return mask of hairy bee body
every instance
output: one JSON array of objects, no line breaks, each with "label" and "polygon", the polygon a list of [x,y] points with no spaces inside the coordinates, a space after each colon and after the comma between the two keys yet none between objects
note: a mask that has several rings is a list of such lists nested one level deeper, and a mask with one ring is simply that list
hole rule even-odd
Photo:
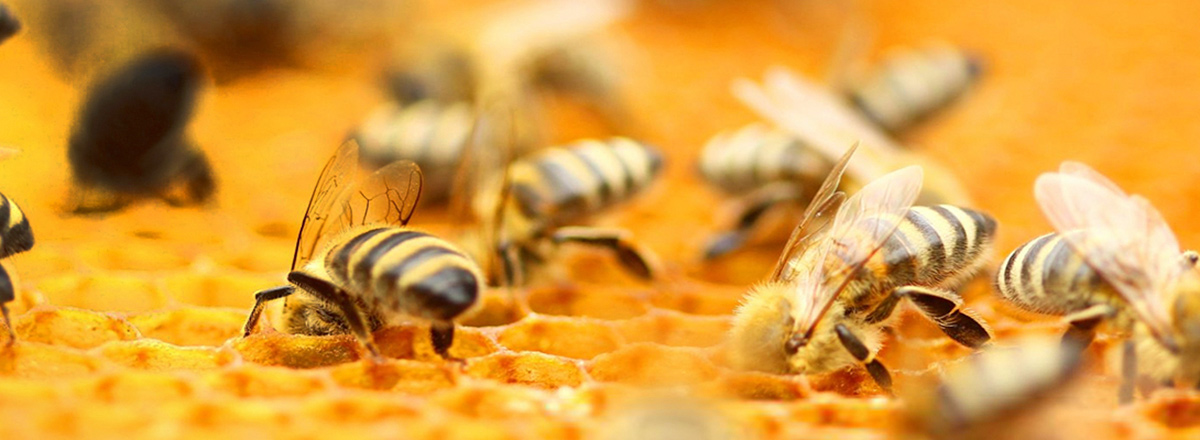
[{"label": "hairy bee body", "polygon": [[1062,316],[1101,304],[1109,305],[1118,310],[1123,309],[1124,302],[1114,288],[1108,283],[1057,233],[1049,233],[1034,239],[1018,247],[1005,259],[996,275],[995,287],[1004,299],[1024,310],[1038,313]]},{"label": "hairy bee body", "polygon": [[549,229],[597,212],[630,198],[653,182],[662,167],[662,155],[654,148],[627,138],[618,138],[605,141],[589,140],[562,147],[546,149],[527,159],[514,162],[510,169],[510,187],[513,205],[505,220],[516,226],[526,226],[521,230],[509,230],[517,237],[534,237],[544,234]]},{"label": "hairy bee body", "polygon": [[701,153],[700,171],[705,180],[724,191],[731,193],[743,193],[777,182],[791,183],[803,189],[802,199],[808,199],[833,167],[833,161],[815,150],[798,137],[778,129],[772,129],[763,124],[755,122],[735,131],[720,133],[709,140]]},{"label": "hairy bee body", "polygon": [[[482,283],[481,272],[477,265],[453,244],[423,232],[396,226],[370,226],[352,230],[328,246],[323,255],[316,256],[304,270],[328,280],[351,294],[373,330],[398,318],[411,317],[437,322],[449,322],[475,304]],[[319,335],[345,333],[349,331],[340,313],[315,297],[294,295],[287,298],[284,315],[288,330],[293,333]]]},{"label": "hairy bee body", "polygon": [[427,172],[422,197],[424,201],[437,202],[447,199],[454,182],[455,172],[471,139],[475,116],[470,104],[463,102],[446,103],[435,100],[420,100],[406,106],[388,102],[374,111],[357,131],[355,138],[360,146],[360,159],[367,164],[378,167],[400,160],[410,160]]},{"label": "hairy bee body", "polygon": [[963,51],[944,45],[934,45],[929,47],[900,51],[894,54],[875,72],[851,87],[848,91],[851,101],[862,114],[887,130],[896,131],[905,128],[944,106],[963,93],[979,75],[980,69],[979,62]]},{"label": "hairy bee body", "polygon": [[[869,230],[874,222],[900,223],[895,232],[858,272],[849,275],[852,279],[817,326],[812,340],[790,357],[783,348],[787,326],[780,324],[788,319],[792,293],[786,283],[767,283],[754,288],[735,316],[732,333],[733,362],[742,368],[781,373],[819,373],[833,371],[854,363],[855,359],[843,347],[833,329],[843,324],[860,337],[872,354],[882,346],[880,328],[896,303],[893,291],[901,285],[953,289],[973,275],[986,260],[995,235],[996,221],[982,212],[948,205],[931,207],[910,207],[903,219],[871,217],[865,218],[857,225],[860,231]],[[843,268],[846,264],[835,260],[843,257],[835,253],[827,261],[819,262],[803,257],[789,262],[786,270],[800,273],[817,264]],[[856,240],[853,234],[845,237],[826,237],[825,240]]]}]

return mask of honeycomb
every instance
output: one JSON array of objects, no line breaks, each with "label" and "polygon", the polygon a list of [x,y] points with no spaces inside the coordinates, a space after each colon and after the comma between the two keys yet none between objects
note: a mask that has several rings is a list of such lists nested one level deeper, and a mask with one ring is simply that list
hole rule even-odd
[{"label": "honeycomb", "polygon": [[[727,92],[731,78],[756,77],[769,65],[782,64],[819,77],[836,44],[844,11],[834,2],[643,1],[611,34],[620,46],[625,74],[622,96],[639,122],[639,136],[667,151],[666,178],[646,195],[596,222],[626,227],[662,257],[668,276],[653,285],[631,280],[605,254],[571,249],[556,262],[562,273],[520,291],[491,290],[461,328],[451,353],[465,362],[445,362],[433,354],[425,328],[415,325],[384,328],[374,335],[388,360],[370,364],[351,336],[295,337],[266,328],[245,340],[238,336],[256,290],[281,284],[313,178],[341,137],[384,98],[371,69],[342,64],[314,71],[268,71],[205,90],[190,131],[212,161],[221,185],[216,203],[206,208],[174,209],[149,201],[105,217],[68,217],[62,211],[69,190],[64,148],[86,83],[64,81],[25,32],[0,47],[0,143],[22,148],[21,155],[0,163],[0,190],[23,205],[39,239],[34,249],[4,262],[20,288],[11,306],[19,343],[0,353],[0,438],[411,438],[415,439],[748,438],[919,438],[904,420],[916,410],[885,395],[859,370],[808,377],[739,372],[726,367],[722,341],[741,295],[773,265],[779,248],[765,243],[713,264],[697,261],[703,239],[726,219],[719,194],[699,183],[694,168],[700,145],[712,134],[757,119]],[[959,171],[980,207],[1001,221],[997,257],[1048,229],[1031,197],[1033,177],[1068,158],[1085,161],[1158,205],[1185,245],[1200,243],[1200,232],[1184,221],[1200,212],[1200,161],[1185,160],[1200,141],[1200,125],[1192,122],[1200,96],[1200,58],[1193,53],[1200,29],[1186,19],[1200,12],[1192,2],[965,2],[875,0],[858,2],[875,38],[871,57],[887,47],[940,39],[975,49],[987,60],[987,76],[968,98],[902,137],[904,142]],[[1102,337],[1092,346],[1082,375],[1023,424],[1041,438],[1189,438],[1200,433],[1200,396],[1189,390],[1160,390],[1130,406],[1117,407],[1115,370],[1102,360],[1116,344]],[[940,368],[968,354],[911,313],[894,329],[882,354],[902,391],[935,376]],[[999,343],[1027,334],[1061,332],[1062,324],[1006,310],[991,298],[987,281],[979,280],[967,289],[968,305],[989,322]],[[585,115],[553,104],[560,140],[594,133]],[[459,226],[437,210],[420,210],[413,224],[451,235]],[[19,17],[25,2],[10,2]]]}]

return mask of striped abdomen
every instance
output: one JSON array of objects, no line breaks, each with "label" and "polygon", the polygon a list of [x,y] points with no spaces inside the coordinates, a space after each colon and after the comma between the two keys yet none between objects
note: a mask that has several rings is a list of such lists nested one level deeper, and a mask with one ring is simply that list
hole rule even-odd
[{"label": "striped abdomen", "polygon": [[532,158],[514,163],[510,171],[512,198],[523,216],[544,223],[558,223],[596,212],[627,199],[649,185],[658,174],[662,166],[662,156],[656,149],[630,139],[617,137],[606,141],[586,140],[567,146],[543,150]]},{"label": "striped abdomen", "polygon": [[1112,303],[1117,300],[1117,294],[1105,280],[1057,233],[1051,233],[1036,238],[1015,249],[1004,261],[996,275],[995,286],[1003,298],[1025,310],[1054,315],[1063,315],[1082,310],[1099,303]]},{"label": "striped abdomen", "polygon": [[439,201],[447,197],[466,146],[470,143],[475,114],[468,103],[445,104],[430,100],[424,100],[402,107],[393,103],[384,104],[374,111],[361,126],[355,136],[360,148],[361,160],[373,166],[380,167],[398,160],[410,160],[416,163],[424,173],[422,200]]},{"label": "striped abdomen", "polygon": [[[893,234],[876,254],[869,260],[847,299],[871,304],[889,295],[894,287],[907,285],[916,286],[953,288],[974,274],[975,270],[985,262],[995,235],[996,223],[994,219],[979,211],[947,205],[939,205],[931,207],[911,207]],[[867,224],[876,219],[864,219],[863,226]]]},{"label": "striped abdomen", "polygon": [[979,74],[980,67],[977,61],[962,51],[952,47],[938,45],[924,48],[900,51],[891,56],[872,74],[849,90],[850,99],[864,115],[887,130],[894,131],[902,129],[933,112],[963,93]]},{"label": "striped abdomen", "polygon": [[706,144],[701,156],[700,171],[705,180],[725,191],[733,193],[749,191],[776,182],[791,182],[802,188],[805,194],[815,192],[833,166],[832,162],[795,136],[777,129],[772,129],[762,124],[751,124],[736,131],[719,133]]},{"label": "striped abdomen", "polygon": [[333,282],[361,298],[367,306],[378,314],[401,312],[407,315],[442,321],[447,321],[461,314],[475,303],[483,282],[477,265],[449,242],[422,232],[396,227],[378,227],[355,234],[330,249],[324,260],[327,272]]},{"label": "striped abdomen", "polygon": [[30,250],[34,243],[34,239],[31,227],[22,210],[7,196],[0,194],[0,258],[6,258],[15,254]]}]

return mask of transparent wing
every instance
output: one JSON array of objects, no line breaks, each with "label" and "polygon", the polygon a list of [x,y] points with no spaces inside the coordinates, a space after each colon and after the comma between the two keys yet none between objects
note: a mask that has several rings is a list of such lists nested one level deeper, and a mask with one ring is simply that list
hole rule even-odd
[{"label": "transparent wing", "polygon": [[1128,196],[1109,180],[1085,165],[1073,162],[1063,163],[1059,173],[1044,173],[1035,182],[1035,196],[1048,220],[1074,250],[1084,257],[1085,261],[1113,286],[1132,308],[1139,319],[1166,346],[1175,348],[1166,303],[1171,299],[1162,297],[1180,274],[1182,268],[1177,263],[1181,251],[1176,237],[1159,212],[1145,199],[1139,196]]},{"label": "transparent wing", "polygon": [[364,177],[365,172],[358,164],[358,144],[353,141],[346,141],[337,151],[324,168],[314,189],[298,236],[291,269],[303,266],[323,244],[325,240],[357,225],[376,224],[406,225],[413,214],[421,192],[422,178],[419,168],[410,161],[394,162]]},{"label": "transparent wing", "polygon": [[845,199],[845,194],[837,190],[846,167],[859,145],[855,143],[844,153],[828,175],[812,200],[808,205],[805,212],[800,221],[792,233],[773,269],[769,279],[773,281],[783,281],[789,273],[785,270],[788,266],[789,262],[801,255],[813,242],[812,237],[819,233],[828,223],[828,214],[836,211]]},{"label": "transparent wing", "polygon": [[803,330],[809,337],[824,314],[858,272],[874,254],[880,250],[895,231],[920,192],[924,171],[918,166],[911,166],[890,173],[868,184],[839,208],[826,233],[817,238],[818,242],[811,250],[811,256],[796,260],[797,264],[789,269],[797,273],[793,278],[792,316],[795,320],[798,330]]}]

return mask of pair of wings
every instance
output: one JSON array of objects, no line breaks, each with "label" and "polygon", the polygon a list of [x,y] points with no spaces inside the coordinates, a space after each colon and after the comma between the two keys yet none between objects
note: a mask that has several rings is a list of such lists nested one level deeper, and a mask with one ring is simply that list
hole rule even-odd
[{"label": "pair of wings", "polygon": [[919,194],[923,180],[923,169],[918,166],[910,166],[887,174],[871,182],[847,199],[845,193],[837,190],[842,176],[858,146],[854,144],[841,158],[824,182],[789,239],[770,277],[770,281],[783,283],[791,288],[792,316],[795,320],[796,330],[810,337],[816,325],[866,262],[879,251],[896,230]]},{"label": "pair of wings", "polygon": [[1035,197],[1048,220],[1074,251],[1083,256],[1086,263],[1112,285],[1133,310],[1136,316],[1163,345],[1174,351],[1178,349],[1171,332],[1171,320],[1166,304],[1173,299],[1165,297],[1171,287],[1185,271],[1177,238],[1160,213],[1144,197],[1127,195],[1116,184],[1088,166],[1077,162],[1063,162],[1058,172],[1044,173],[1035,181]]}]

